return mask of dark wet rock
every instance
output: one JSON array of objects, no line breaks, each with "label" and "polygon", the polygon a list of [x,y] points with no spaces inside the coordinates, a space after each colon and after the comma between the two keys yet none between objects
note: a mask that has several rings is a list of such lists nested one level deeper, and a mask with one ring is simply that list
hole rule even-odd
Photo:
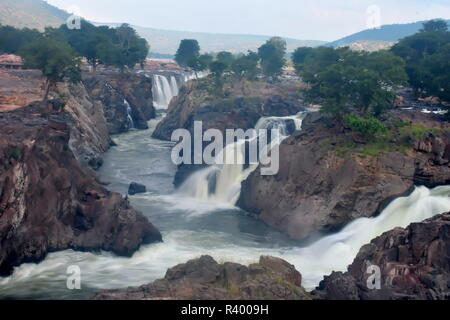
[{"label": "dark wet rock", "polygon": [[[334,273],[323,280],[318,288],[313,293],[314,299],[353,300],[450,300],[450,214],[446,213],[420,223],[413,223],[407,229],[398,228],[388,232],[377,238],[361,249],[358,255],[346,273]],[[381,269],[381,289],[374,289],[368,284],[369,277],[373,274],[368,272],[368,266],[375,265]]]},{"label": "dark wet rock", "polygon": [[155,109],[153,106],[152,83],[152,78],[144,75],[134,74],[125,75],[115,74],[99,74],[97,75],[84,75],[83,82],[88,91],[91,100],[103,106],[109,134],[114,134],[126,132],[132,128],[128,115],[129,113],[128,107],[131,107],[131,115],[135,129],[148,129],[147,121],[155,118]]},{"label": "dark wet rock", "polygon": [[[319,232],[335,232],[357,218],[375,216],[397,197],[409,194],[417,184],[431,187],[450,184],[450,137],[449,124],[429,115],[418,112],[398,111],[386,115],[390,119],[398,118],[406,123],[425,128],[423,137],[418,138],[411,135],[408,149],[364,155],[341,151],[351,138],[343,128],[336,125],[328,118],[318,113],[307,116],[303,124],[303,131],[296,133],[282,144],[280,150],[280,172],[274,176],[262,176],[259,169],[252,173],[247,180],[243,182],[241,196],[238,204],[242,209],[255,214],[262,220],[271,226],[286,233],[296,239],[305,239]],[[404,142],[392,140],[393,145]]]},{"label": "dark wet rock", "polygon": [[102,250],[111,251],[119,255],[130,256],[143,244],[161,241],[161,234],[141,213],[133,209],[128,202],[119,194],[107,191],[77,160],[70,147],[70,124],[65,124],[64,114],[49,116],[41,113],[42,109],[36,105],[0,114],[0,275],[10,275],[15,266],[28,262],[39,262],[50,252],[68,249],[97,251]]},{"label": "dark wet rock", "polygon": [[[291,116],[305,110],[305,105],[298,98],[295,94],[278,94],[275,90],[273,94],[263,95],[259,91],[253,96],[236,96],[225,99],[218,99],[210,96],[199,87],[199,84],[194,81],[189,83],[182,87],[179,96],[173,100],[169,107],[168,114],[158,125],[153,134],[153,137],[164,140],[171,140],[173,131],[180,128],[187,129],[193,137],[194,123],[201,120],[203,132],[209,129],[217,129],[224,133],[228,129],[240,129],[247,130],[255,127],[260,118],[268,116]],[[174,182],[176,186],[180,185],[193,173],[205,167],[205,165],[187,165],[183,164],[179,166]],[[291,132],[295,131],[295,125],[294,121],[288,121],[288,130]]]},{"label": "dark wet rock", "polygon": [[146,191],[146,186],[144,185],[133,182],[133,183],[130,184],[128,192],[129,195],[135,195],[141,193],[145,193]]},{"label": "dark wet rock", "polygon": [[174,267],[168,270],[164,279],[158,280],[150,284],[135,288],[102,291],[94,295],[93,299],[102,300],[213,300],[310,300],[310,297],[301,286],[301,274],[291,265],[285,261],[274,257],[261,257],[259,263],[246,266],[234,263],[219,264],[212,258],[208,256],[202,257]]}]

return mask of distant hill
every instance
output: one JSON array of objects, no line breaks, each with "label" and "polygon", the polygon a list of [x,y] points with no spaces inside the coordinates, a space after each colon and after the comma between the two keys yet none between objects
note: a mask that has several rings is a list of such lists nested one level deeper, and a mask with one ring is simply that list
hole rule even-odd
[{"label": "distant hill", "polygon": [[[249,50],[255,50],[271,37],[269,36],[257,35],[224,34],[210,33],[192,32],[178,31],[150,28],[132,25],[140,35],[146,39],[150,43],[152,52],[164,55],[174,55],[182,39],[197,39],[203,52],[210,52],[229,51],[234,53],[245,52]],[[315,40],[301,40],[289,38],[284,38],[287,42],[287,51],[292,52],[297,48],[301,46],[317,46],[325,44],[327,42]],[[106,25],[114,27],[120,25],[117,23],[94,23],[97,25]]]},{"label": "distant hill", "polygon": [[[157,56],[167,57],[174,55],[182,39],[197,39],[205,52],[216,52],[224,50],[235,52],[245,52],[249,50],[255,50],[269,38],[269,36],[201,33],[165,30],[133,26],[141,36],[145,38],[150,43],[152,52]],[[58,27],[66,21],[69,15],[67,12],[57,8],[41,0],[0,0],[0,24],[13,26],[19,28],[27,27],[42,30],[47,26]],[[291,39],[286,39],[288,46],[288,51],[291,52],[300,46],[318,46],[326,43],[322,41],[315,41]],[[118,23],[106,24],[113,26],[121,25]]]},{"label": "distant hill", "polygon": [[47,26],[51,26],[55,27],[59,26],[66,21],[69,15],[68,13],[53,6],[42,0],[0,0],[0,24],[13,26],[17,28],[22,28],[26,27],[31,28],[35,28],[42,31]]},{"label": "distant hill", "polygon": [[[405,24],[401,24],[385,25],[378,29],[370,29],[359,32],[327,44],[329,46],[337,47],[344,46],[352,45],[355,43],[362,43],[364,40],[368,46],[376,46],[377,42],[382,45],[382,42],[387,43],[394,43],[403,38],[414,34],[418,32],[422,28],[425,21],[411,23]],[[449,25],[450,24],[450,20],[448,20]]]},{"label": "distant hill", "polygon": [[[202,51],[207,52],[229,51],[234,53],[243,52],[250,50],[255,50],[271,37],[270,36],[254,35],[221,34],[175,31],[164,30],[134,26],[140,35],[148,40],[152,47],[151,51],[163,54],[175,54],[181,40],[184,39],[195,39],[199,41]],[[292,52],[297,48],[301,46],[318,46],[326,43],[322,41],[308,40],[300,40],[289,38],[285,38],[287,42],[287,51]]]}]

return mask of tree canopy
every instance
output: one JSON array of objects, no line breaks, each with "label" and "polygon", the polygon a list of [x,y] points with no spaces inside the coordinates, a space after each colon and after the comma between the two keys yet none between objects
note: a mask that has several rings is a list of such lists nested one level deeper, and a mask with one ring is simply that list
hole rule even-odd
[{"label": "tree canopy", "polygon": [[260,60],[262,71],[265,76],[270,77],[274,79],[278,78],[282,73],[283,68],[286,62],[284,57],[286,53],[286,41],[278,37],[274,37],[270,39],[258,49],[258,53]]},{"label": "tree canopy", "polygon": [[73,48],[68,43],[56,38],[48,36],[46,36],[41,39],[35,40],[22,46],[19,53],[23,58],[25,62],[25,66],[29,68],[41,70],[46,79],[46,83],[44,100],[47,100],[49,91],[56,83],[66,80],[66,79],[72,82],[78,82],[81,80],[80,65],[81,62]]},{"label": "tree canopy", "polygon": [[450,34],[447,23],[441,20],[434,20],[425,23],[421,32],[403,39],[391,49],[393,53],[403,58],[406,62],[406,71],[408,75],[410,83],[418,96],[426,96],[433,95],[450,102],[449,91],[449,73],[448,62],[450,59],[448,48],[450,44]]},{"label": "tree canopy", "polygon": [[191,65],[193,60],[199,57],[200,53],[200,48],[199,44],[197,40],[189,39],[185,39],[180,42],[180,45],[176,53],[175,58],[176,62],[181,66],[186,67],[190,64],[188,63],[191,62]]},{"label": "tree canopy", "polygon": [[[382,111],[390,105],[395,97],[392,91],[393,86],[406,83],[407,76],[404,70],[404,63],[402,59],[387,51],[382,51],[373,53],[352,51],[347,48],[336,49],[325,47],[321,47],[309,51],[304,57],[300,57],[297,61],[304,61],[295,66],[300,75],[310,88],[306,93],[307,100],[314,103],[320,103],[323,107],[323,111],[331,114],[341,120],[350,112],[355,111],[364,114],[380,115]],[[298,50],[298,52],[305,52],[305,50]]]}]

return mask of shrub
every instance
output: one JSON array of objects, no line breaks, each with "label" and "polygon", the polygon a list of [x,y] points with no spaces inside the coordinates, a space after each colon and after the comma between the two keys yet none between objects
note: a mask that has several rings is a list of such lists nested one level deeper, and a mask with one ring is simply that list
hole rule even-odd
[{"label": "shrub", "polygon": [[360,117],[354,114],[350,114],[345,117],[345,123],[351,130],[356,132],[363,136],[367,140],[373,140],[378,137],[382,133],[388,131],[384,124],[377,119],[373,117],[365,118]]}]

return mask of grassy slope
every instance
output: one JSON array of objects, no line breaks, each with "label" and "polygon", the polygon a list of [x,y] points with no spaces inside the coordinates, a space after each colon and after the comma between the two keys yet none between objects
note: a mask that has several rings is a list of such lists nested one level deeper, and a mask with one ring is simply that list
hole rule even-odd
[{"label": "grassy slope", "polygon": [[0,24],[13,26],[19,28],[27,27],[42,30],[47,26],[58,26],[65,22],[68,16],[66,12],[48,4],[44,1],[40,0],[0,0]]}]

